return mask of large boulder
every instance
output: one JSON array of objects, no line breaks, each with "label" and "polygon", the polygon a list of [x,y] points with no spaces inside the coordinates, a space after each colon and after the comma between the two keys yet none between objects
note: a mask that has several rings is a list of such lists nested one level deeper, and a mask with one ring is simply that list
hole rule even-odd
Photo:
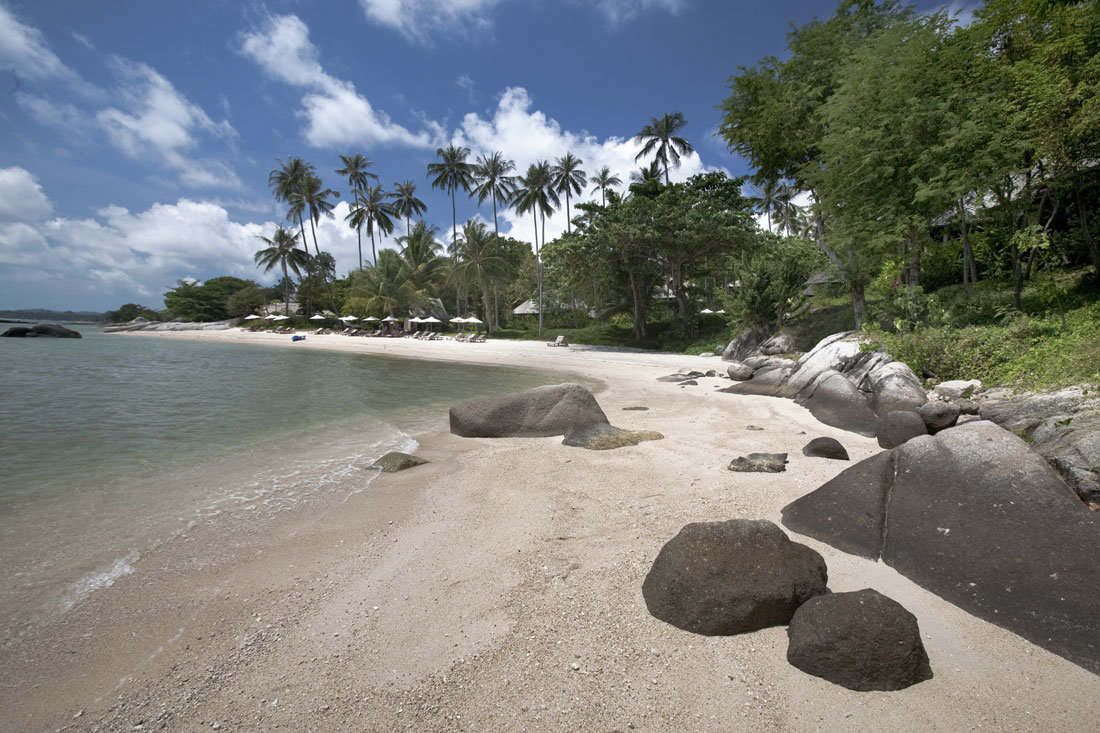
[{"label": "large boulder", "polygon": [[908,366],[893,360],[886,352],[864,350],[861,336],[853,331],[828,336],[791,366],[781,366],[759,361],[770,357],[754,356],[743,358],[743,362],[755,369],[751,379],[736,383],[720,391],[730,393],[789,397],[806,406],[817,419],[829,425],[872,437],[876,435],[879,419],[894,411],[916,412],[927,399],[920,381]]},{"label": "large boulder", "polygon": [[40,323],[30,327],[13,327],[4,332],[0,337],[36,337],[59,338],[82,338],[82,334],[59,324],[49,323]]},{"label": "large boulder", "polygon": [[926,424],[919,413],[906,411],[893,411],[885,415],[879,426],[877,434],[877,441],[880,447],[887,449],[895,448],[913,438],[928,434]]},{"label": "large boulder", "polygon": [[770,338],[766,332],[756,329],[751,329],[740,334],[729,342],[722,353],[722,359],[726,361],[742,361],[747,357],[758,353],[759,346]]},{"label": "large boulder", "polygon": [[961,413],[960,408],[957,404],[940,400],[934,400],[921,405],[918,412],[926,426],[929,433],[933,434],[956,424]]},{"label": "large boulder", "polygon": [[809,457],[817,457],[829,459],[846,461],[850,460],[849,455],[844,447],[839,441],[834,438],[828,437],[818,437],[810,441],[802,450],[803,455]]},{"label": "large boulder", "polygon": [[855,592],[837,593],[811,598],[796,611],[788,628],[788,662],[803,671],[855,691],[890,691],[903,689],[931,678],[933,674],[922,642],[916,617],[897,602],[871,589],[866,589]]},{"label": "large boulder", "polygon": [[740,362],[734,362],[729,365],[727,369],[727,374],[730,379],[736,381],[744,381],[752,378],[754,371],[753,367]]},{"label": "large boulder", "polygon": [[462,437],[545,437],[565,434],[570,428],[587,426],[596,423],[609,423],[608,419],[590,392],[579,384],[568,383],[534,388],[525,391],[461,403],[450,408],[449,415],[451,432]]},{"label": "large boulder", "polygon": [[783,523],[793,530],[852,553],[885,562],[920,585],[977,616],[1005,628],[1093,672],[1100,673],[1100,600],[1095,573],[1100,564],[1100,518],[1082,504],[1058,474],[1020,438],[990,422],[977,420],[931,436],[918,437],[857,464],[783,509]]},{"label": "large boulder", "polygon": [[792,542],[778,526],[766,520],[737,519],[721,522],[692,523],[687,525],[661,549],[644,581],[642,591],[648,609],[653,616],[684,630],[705,635],[731,635],[788,623],[797,608],[808,599],[826,591],[827,571],[823,558],[811,548]]}]

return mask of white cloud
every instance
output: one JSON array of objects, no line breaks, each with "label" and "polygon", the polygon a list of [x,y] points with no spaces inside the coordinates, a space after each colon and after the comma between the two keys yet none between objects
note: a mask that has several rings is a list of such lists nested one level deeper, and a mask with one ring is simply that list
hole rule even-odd
[{"label": "white cloud", "polygon": [[437,32],[468,37],[477,32],[486,33],[493,27],[488,13],[500,0],[360,0],[360,4],[368,19],[396,30],[410,40],[422,43],[427,42],[430,36]]},{"label": "white cloud", "polygon": [[233,138],[237,133],[227,120],[216,124],[198,105],[193,104],[164,77],[147,65],[116,58],[113,64],[122,84],[118,95],[126,111],[114,107],[102,110],[96,116],[96,120],[116,147],[129,157],[139,160],[154,156],[179,175],[185,186],[240,188],[240,180],[230,167],[216,160],[192,157],[191,151],[198,147],[197,133],[204,133],[217,138]]},{"label": "white cloud", "polygon": [[53,210],[53,205],[43,192],[41,187],[30,172],[20,167],[0,168],[0,219],[20,221],[39,221],[49,216]]},{"label": "white cloud", "polygon": [[619,25],[630,20],[643,12],[655,9],[664,10],[675,15],[686,6],[688,0],[597,0],[595,5],[607,18],[612,25]]},{"label": "white cloud", "polygon": [[[601,140],[587,133],[563,130],[558,122],[537,110],[532,110],[533,102],[525,89],[513,86],[504,92],[491,119],[484,119],[474,113],[467,114],[454,135],[455,143],[472,149],[471,161],[479,155],[501,151],[516,163],[516,173],[522,175],[530,165],[538,160],[552,161],[569,151],[583,160],[583,169],[589,177],[606,165],[624,183],[617,189],[622,193],[630,181],[630,173],[649,161],[633,161],[641,147],[630,138],[609,137]],[[511,210],[498,211],[502,233],[520,240],[533,243],[533,224],[529,214],[519,217]],[[707,170],[695,152],[682,156],[680,169],[670,169],[670,179],[680,181]],[[566,230],[564,199],[562,210],[546,220],[546,236],[548,242]],[[599,201],[599,192],[592,193],[590,184],[580,196],[571,200],[571,207],[579,201]]]},{"label": "white cloud", "polygon": [[5,4],[0,4],[0,64],[13,67],[18,75],[34,80],[54,79],[73,80],[77,78],[75,72],[68,68],[49,47],[40,31],[19,21]]},{"label": "white cloud", "polygon": [[266,73],[290,85],[308,90],[298,114],[307,121],[302,135],[311,146],[323,148],[340,148],[353,145],[370,145],[395,143],[418,148],[430,148],[437,145],[433,129],[414,133],[392,121],[385,112],[375,109],[363,95],[359,94],[352,83],[331,76],[325,72],[318,60],[318,51],[309,38],[309,29],[301,19],[293,15],[270,17],[264,28],[242,35],[241,52],[260,66]]}]

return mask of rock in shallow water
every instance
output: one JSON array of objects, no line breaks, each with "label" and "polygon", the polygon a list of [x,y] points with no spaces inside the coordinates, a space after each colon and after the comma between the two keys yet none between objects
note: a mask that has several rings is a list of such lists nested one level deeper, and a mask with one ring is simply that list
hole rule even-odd
[{"label": "rock in shallow water", "polygon": [[787,623],[798,607],[809,598],[826,592],[827,571],[824,559],[811,548],[792,542],[780,528],[770,521],[740,519],[721,522],[693,523],[686,525],[660,551],[644,581],[642,591],[648,610],[654,617],[687,631],[707,635],[732,635]]},{"label": "rock in shallow water", "polygon": [[384,472],[396,472],[420,465],[430,462],[425,459],[409,454],[394,451],[386,454],[375,461],[372,466],[380,469]]},{"label": "rock in shallow water", "polygon": [[897,602],[871,589],[854,592],[837,593],[810,598],[794,613],[788,628],[789,645],[786,657],[791,664],[807,673],[855,691],[890,691],[903,689],[933,677],[927,654],[923,646],[916,617]]}]

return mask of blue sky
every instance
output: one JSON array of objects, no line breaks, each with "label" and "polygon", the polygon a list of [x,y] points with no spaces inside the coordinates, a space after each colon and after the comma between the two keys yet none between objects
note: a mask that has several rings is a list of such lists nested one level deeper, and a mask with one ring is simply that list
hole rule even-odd
[{"label": "blue sky", "polygon": [[[349,186],[337,174],[339,155],[359,152],[371,159],[384,187],[411,178],[429,209],[425,218],[449,238],[451,211],[449,197],[431,189],[425,173],[439,146],[455,140],[478,154],[500,150],[522,170],[536,159],[552,159],[572,150],[590,174],[605,164],[627,181],[637,147],[630,139],[651,117],[679,110],[689,122],[683,133],[696,147],[675,177],[717,168],[738,176],[749,171],[714,135],[728,76],[768,55],[782,55],[789,25],[832,14],[835,3],[802,0],[743,3],[702,0],[309,0],[149,2],[145,0],[0,0],[0,173],[0,309],[30,307],[103,311],[133,301],[160,309],[163,293],[180,279],[230,274],[271,283],[252,263],[252,254],[286,214],[267,189],[267,176],[279,159],[298,155],[313,163],[327,186],[341,192],[343,202],[318,231],[321,248],[335,254],[340,275],[357,266],[356,234],[343,223]],[[531,224],[507,211],[501,218],[502,233],[532,242]],[[459,197],[458,222],[479,214],[491,222],[492,208]],[[564,213],[547,220],[549,238],[564,228]]]}]

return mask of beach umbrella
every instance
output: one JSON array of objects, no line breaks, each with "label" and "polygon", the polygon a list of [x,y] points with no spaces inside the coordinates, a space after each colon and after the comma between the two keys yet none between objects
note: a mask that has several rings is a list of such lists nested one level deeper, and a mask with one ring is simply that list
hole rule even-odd
[{"label": "beach umbrella", "polygon": [[715,312],[709,308],[705,308],[700,311],[700,314],[712,314]]},{"label": "beach umbrella", "polygon": [[252,314],[251,314],[247,316],[246,315],[245,320],[249,320],[262,319],[262,317],[258,315]]},{"label": "beach umbrella", "polygon": [[425,322],[426,319],[423,319],[419,317],[413,316],[408,319],[410,322],[417,323]]},{"label": "beach umbrella", "polygon": [[317,314],[313,316],[308,320],[327,320],[325,316],[319,314]]},{"label": "beach umbrella", "polygon": [[442,321],[432,316],[426,317],[428,318],[421,319],[421,322],[428,323],[441,323]]},{"label": "beach umbrella", "polygon": [[398,320],[392,316],[388,316],[384,318],[383,317],[382,322],[395,322]]},{"label": "beach umbrella", "polygon": [[364,317],[363,322],[375,322],[379,320],[378,318],[371,316],[369,316],[365,318]]},{"label": "beach umbrella", "polygon": [[483,321],[474,316],[472,316],[465,319],[465,322],[471,324],[479,324],[477,325],[483,324]]},{"label": "beach umbrella", "polygon": [[721,309],[715,312],[717,314],[724,314],[727,312],[723,309]]},{"label": "beach umbrella", "polygon": [[340,320],[348,323],[353,322],[359,320],[357,317],[353,316],[345,316],[338,319]]},{"label": "beach umbrella", "polygon": [[273,320],[278,321],[288,320],[289,318],[288,316],[284,315],[276,315]]},{"label": "beach umbrella", "polygon": [[264,320],[274,320],[278,318],[278,316],[274,314],[267,315],[269,316],[264,317]]}]

